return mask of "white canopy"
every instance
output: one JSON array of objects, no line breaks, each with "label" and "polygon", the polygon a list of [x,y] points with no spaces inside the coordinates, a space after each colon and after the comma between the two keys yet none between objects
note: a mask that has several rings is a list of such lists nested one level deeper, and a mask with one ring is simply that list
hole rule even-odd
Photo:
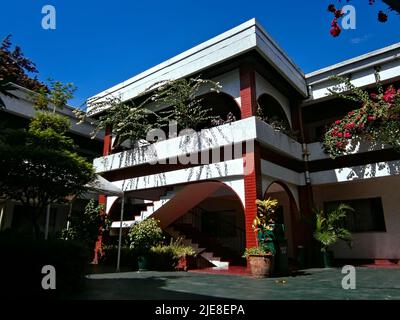
[{"label": "white canopy", "polygon": [[110,196],[121,196],[123,195],[123,191],[107,180],[101,176],[96,174],[96,178],[92,181],[85,185],[85,186],[88,190],[89,191]]}]

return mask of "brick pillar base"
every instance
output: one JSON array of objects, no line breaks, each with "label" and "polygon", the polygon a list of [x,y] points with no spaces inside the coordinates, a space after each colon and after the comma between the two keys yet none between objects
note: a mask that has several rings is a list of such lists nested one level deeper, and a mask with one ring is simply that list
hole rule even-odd
[{"label": "brick pillar base", "polygon": [[[99,226],[98,238],[95,244],[93,257],[92,264],[98,264],[99,259],[102,255],[102,249],[101,251],[103,239],[102,228],[102,226]],[[107,156],[111,153],[112,131],[110,127],[107,127],[105,131],[104,141],[103,148],[103,156]],[[99,195],[98,201],[100,205],[106,205],[106,196],[104,195]],[[100,214],[106,214],[105,210]]]}]

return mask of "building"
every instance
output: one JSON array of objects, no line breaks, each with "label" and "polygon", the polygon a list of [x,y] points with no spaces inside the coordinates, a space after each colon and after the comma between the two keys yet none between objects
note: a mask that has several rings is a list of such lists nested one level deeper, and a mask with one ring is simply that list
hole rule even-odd
[{"label": "building", "polygon": [[[114,136],[110,129],[105,136],[103,156],[94,160],[95,171],[124,191],[126,202],[123,227],[127,228],[137,221],[150,217],[160,219],[162,228],[173,236],[182,236],[212,265],[222,267],[237,262],[245,247],[256,246],[256,238],[251,226],[256,213],[255,200],[272,196],[280,201],[280,218],[285,224],[289,258],[296,259],[300,247],[312,249],[312,232],[302,218],[311,214],[313,207],[327,208],[342,201],[348,201],[358,212],[347,221],[354,238],[353,250],[340,243],[333,248],[337,259],[388,260],[400,258],[400,220],[397,189],[400,185],[400,155],[387,146],[369,145],[365,142],[359,143],[350,154],[334,160],[324,153],[320,139],[326,126],[356,107],[326,94],[333,83],[329,76],[351,74],[353,83],[357,86],[367,88],[375,84],[374,70],[379,66],[382,82],[398,83],[400,75],[400,43],[306,74],[291,60],[254,18],[240,25],[96,95],[93,99],[101,99],[110,94],[120,96],[123,101],[133,100],[149,86],[159,81],[200,75],[204,79],[218,81],[222,86],[221,93],[207,93],[201,97],[224,119],[230,111],[236,116],[236,121],[182,136],[174,137],[148,145],[115,152],[110,152]],[[107,196],[106,203],[107,212],[114,221],[112,234],[117,234],[121,199]],[[280,130],[255,117],[259,106],[266,115],[286,124],[286,128]]]},{"label": "building", "polygon": [[[32,91],[17,85],[13,85],[15,89],[11,93],[18,98],[13,98],[6,96],[0,95],[7,108],[0,109],[0,125],[1,129],[8,128],[16,129],[29,127],[29,120],[36,114],[31,97]],[[69,106],[65,106],[62,110],[57,109],[57,113],[61,114],[70,119],[71,127],[69,135],[73,140],[77,147],[77,151],[81,156],[85,157],[90,161],[102,154],[103,138],[100,134],[95,139],[91,139],[90,134],[93,130],[92,126],[88,122],[78,125],[75,117],[73,113],[73,108]],[[32,226],[29,216],[30,209],[15,201],[5,201],[0,199],[0,231],[11,228],[15,230],[22,231]],[[54,205],[51,207],[49,223],[49,235],[53,235],[65,228],[68,214],[80,214],[84,209],[88,199],[77,199],[73,201],[71,208],[69,205]],[[40,224],[41,231],[45,231],[45,216],[42,214]]]}]

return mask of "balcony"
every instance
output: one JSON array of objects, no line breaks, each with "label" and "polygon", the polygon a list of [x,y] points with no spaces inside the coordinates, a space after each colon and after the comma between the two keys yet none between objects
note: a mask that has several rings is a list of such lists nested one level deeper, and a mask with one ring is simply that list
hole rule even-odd
[{"label": "balcony", "polygon": [[[176,159],[176,163],[187,164],[201,164],[194,162],[194,158],[189,155],[201,154],[201,161],[206,152],[213,150],[212,161],[209,158],[207,163],[214,162],[221,162],[237,158],[242,157],[242,150],[252,151],[254,146],[254,141],[258,141],[261,145],[265,147],[292,158],[302,160],[302,149],[299,143],[281,132],[275,130],[269,125],[255,117],[251,117],[245,119],[187,134],[157,142],[144,146],[138,147],[99,158],[94,160],[94,166],[97,173],[107,172],[147,164],[165,164],[168,158],[170,164],[172,159]],[[214,155],[219,156],[219,149],[224,148],[224,159],[214,158]]]}]

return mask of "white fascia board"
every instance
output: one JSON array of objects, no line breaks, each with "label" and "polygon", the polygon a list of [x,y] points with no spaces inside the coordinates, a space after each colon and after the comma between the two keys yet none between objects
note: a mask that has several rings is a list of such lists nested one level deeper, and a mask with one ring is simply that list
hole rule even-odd
[{"label": "white fascia board", "polygon": [[263,121],[255,118],[256,122],[257,134],[257,140],[263,145],[279,153],[289,157],[294,158],[298,160],[303,160],[302,149],[302,145],[288,136],[276,130],[271,126]]},{"label": "white fascia board", "polygon": [[299,186],[305,185],[305,178],[303,173],[299,173],[292,170],[278,165],[266,160],[261,160],[261,169],[262,175],[267,176],[273,178],[273,180],[277,180],[290,183]]},{"label": "white fascia board", "polygon": [[189,76],[231,58],[255,48],[256,44],[255,28],[255,20],[252,19],[228,31],[194,47],[168,60],[102,92],[90,98],[91,100],[101,99],[107,95],[120,96],[123,101],[133,98],[142,93],[149,87],[157,82],[165,80],[172,80]]},{"label": "white fascia board", "polygon": [[[348,155],[359,154],[364,152],[366,157],[368,152],[389,149],[391,148],[391,146],[365,140],[353,139],[349,144],[346,149],[346,153],[339,157],[344,157]],[[325,153],[323,148],[323,144],[319,142],[316,142],[307,144],[307,150],[309,154],[308,160],[311,161],[330,159],[330,156],[326,153]]]},{"label": "white fascia board", "polygon": [[313,185],[346,182],[355,180],[359,180],[382,177],[400,175],[400,160],[394,160],[394,161],[382,162],[351,167],[347,167],[329,170],[314,172],[310,174],[311,184]]},{"label": "white fascia board", "polygon": [[314,81],[320,80],[328,77],[339,72],[346,72],[346,70],[352,69],[372,62],[376,62],[384,58],[398,55],[400,51],[400,42],[374,51],[372,51],[367,53],[335,64],[312,72],[306,74],[305,77],[307,79],[307,83],[311,83]]},{"label": "white fascia board", "polygon": [[339,76],[344,76],[351,75],[351,81],[354,86],[362,88],[370,86],[375,84],[375,67],[380,67],[380,73],[381,81],[394,81],[400,79],[400,43],[378,50],[369,53],[317,71],[305,75],[310,94],[310,98],[304,101],[302,105],[305,106],[329,99],[333,98],[328,89],[332,89],[339,84],[329,78],[334,75]]},{"label": "white fascia board", "polygon": [[179,184],[215,179],[219,180],[229,178],[236,179],[243,176],[244,169],[243,166],[243,159],[237,159],[233,160],[188,168],[156,174],[115,181],[112,183],[120,188],[125,192],[148,189],[159,187],[171,186]]},{"label": "white fascia board", "polygon": [[172,58],[129,79],[106,90],[90,98],[90,100],[95,100],[99,101],[108,95],[119,97],[124,101],[134,98],[159,81],[168,80],[172,80],[189,76],[195,74],[254,49],[256,49],[291,83],[305,96],[307,95],[305,80],[304,75],[300,70],[287,56],[283,51],[262,28],[254,18],[244,23]]},{"label": "white fascia board", "polygon": [[294,86],[299,93],[304,97],[308,96],[307,88],[304,74],[299,67],[294,64],[294,63],[282,50],[262,28],[258,27],[256,31],[257,33],[257,51],[280,73],[290,84]]},{"label": "white fascia board", "polygon": [[[241,142],[256,140],[256,133],[255,117],[251,117],[242,120],[192,133],[157,142],[150,145],[129,150],[94,159],[93,165],[97,173],[121,169],[147,163],[158,165],[162,165],[162,161],[171,158],[180,158],[176,160],[178,161],[182,159],[190,161],[190,157],[186,155],[211,150],[219,151],[219,148],[227,146],[233,152],[242,152],[241,147]],[[221,162],[220,155],[217,151],[216,157]]]}]

